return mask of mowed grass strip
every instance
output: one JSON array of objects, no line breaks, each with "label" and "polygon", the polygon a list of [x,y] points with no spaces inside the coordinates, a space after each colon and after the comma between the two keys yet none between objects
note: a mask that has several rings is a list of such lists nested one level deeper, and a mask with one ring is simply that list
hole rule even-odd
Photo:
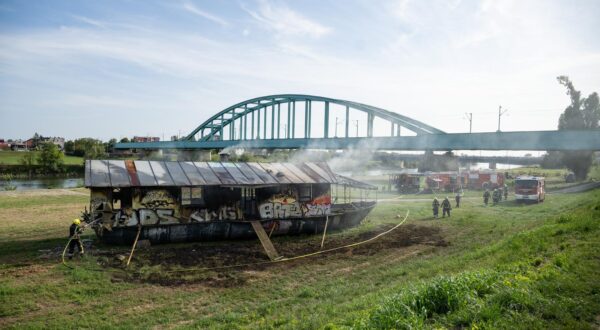
[{"label": "mowed grass strip", "polygon": [[[13,327],[141,327],[168,326],[214,328],[321,328],[326,326],[386,328],[388,323],[372,323],[372,318],[390,299],[414,290],[417,297],[422,287],[441,286],[480,274],[490,281],[492,286],[520,275],[528,278],[543,279],[549,288],[570,282],[582,287],[588,285],[583,278],[597,275],[597,259],[575,264],[578,251],[597,249],[598,228],[590,223],[579,225],[579,212],[590,211],[600,198],[600,192],[548,196],[547,202],[536,205],[525,205],[509,202],[485,208],[480,200],[466,200],[462,208],[453,210],[451,219],[431,220],[430,201],[410,203],[381,203],[360,228],[331,234],[333,239],[337,236],[358,236],[363,232],[395,224],[408,208],[411,213],[409,224],[438,228],[449,245],[444,247],[424,244],[381,250],[369,255],[345,254],[327,255],[297,262],[257,268],[242,269],[223,274],[226,280],[236,284],[229,287],[217,287],[204,283],[170,286],[120,281],[122,270],[99,267],[95,256],[74,262],[75,270],[58,265],[59,260],[47,260],[39,257],[38,246],[64,246],[72,211],[87,204],[87,198],[76,196],[67,204],[64,200],[43,204],[44,209],[56,207],[45,222],[23,221],[16,225],[0,224],[0,236],[14,252],[19,245],[23,248],[12,260],[3,252],[0,282],[0,327]],[[493,325],[493,315],[504,315],[502,309],[485,319],[474,311],[465,311],[458,302],[449,314],[435,308],[419,321],[427,327],[467,324],[482,326]],[[548,311],[527,313],[532,325],[580,326],[586,328],[596,305],[591,303],[585,317],[578,320],[554,314],[556,323],[545,323],[543,315],[550,315]],[[27,201],[7,208],[5,199],[0,195],[0,216],[2,222],[11,221],[5,210],[26,210],[46,197],[27,196]],[[570,278],[546,276],[546,267],[558,267],[555,260],[569,266]],[[483,297],[478,304],[491,312],[497,307],[487,299],[499,299],[503,292],[499,289]],[[573,290],[565,299],[575,299],[584,303],[590,302],[589,292]],[[275,239],[275,244],[285,244],[291,240],[316,239],[316,237]],[[36,232],[39,226],[46,228],[31,237],[27,233]],[[128,247],[109,247],[127,253]],[[5,233],[6,228],[20,234],[10,235]],[[40,245],[23,245],[24,241],[35,242]],[[459,287],[470,287],[471,282],[467,281]],[[540,293],[543,299],[555,299]],[[181,277],[194,276],[182,272]]]},{"label": "mowed grass strip", "polygon": [[[0,165],[21,165],[22,160],[25,154],[29,153],[33,153],[35,157],[37,165],[37,158],[40,152],[38,151],[0,151]],[[83,158],[75,156],[64,156],[63,160],[66,165],[83,165]]]}]

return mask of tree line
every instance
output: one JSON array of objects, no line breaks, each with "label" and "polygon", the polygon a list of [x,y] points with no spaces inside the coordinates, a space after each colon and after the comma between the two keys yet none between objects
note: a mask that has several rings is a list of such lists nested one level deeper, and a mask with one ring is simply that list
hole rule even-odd
[{"label": "tree line", "polygon": [[[31,176],[34,167],[39,167],[42,173],[47,174],[52,174],[64,172],[64,155],[82,157],[84,161],[88,159],[100,159],[107,158],[109,153],[113,151],[115,145],[118,141],[114,138],[106,142],[97,139],[89,138],[80,138],[64,142],[64,152],[55,144],[50,142],[42,143],[39,148],[39,152],[35,153],[29,152],[24,154],[20,161],[21,165],[25,167]],[[119,142],[129,142],[129,138],[123,138]]]},{"label": "tree line", "polygon": [[[570,99],[570,103],[559,117],[558,126],[558,130],[595,130],[599,129],[600,119],[600,98],[596,92],[591,93],[588,97],[582,97],[581,92],[576,89],[572,81],[566,75],[557,77],[559,83],[566,87]],[[550,168],[565,167],[572,171],[578,180],[584,180],[587,176],[593,162],[593,151],[557,151],[553,152],[547,152],[541,166]]]}]

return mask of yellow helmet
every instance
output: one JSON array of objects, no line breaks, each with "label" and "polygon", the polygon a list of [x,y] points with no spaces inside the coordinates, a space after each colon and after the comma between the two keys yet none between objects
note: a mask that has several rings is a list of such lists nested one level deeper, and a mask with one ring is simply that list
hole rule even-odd
[{"label": "yellow helmet", "polygon": [[80,219],[77,218],[73,220],[73,224],[78,225],[80,225],[81,222]]}]

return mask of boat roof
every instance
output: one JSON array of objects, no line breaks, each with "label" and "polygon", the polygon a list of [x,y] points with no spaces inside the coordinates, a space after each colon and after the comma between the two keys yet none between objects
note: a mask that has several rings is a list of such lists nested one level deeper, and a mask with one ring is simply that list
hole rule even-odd
[{"label": "boat roof", "polygon": [[336,173],[337,179],[337,184],[349,186],[355,188],[369,190],[378,190],[377,186],[372,185],[370,184],[355,180],[351,178],[337,174]]},{"label": "boat roof", "polygon": [[128,160],[85,160],[85,187],[162,187],[195,186],[270,186],[282,184],[343,184],[364,189],[370,185],[347,178],[342,179],[332,171],[326,163],[309,162],[299,163],[218,162],[166,161]]}]

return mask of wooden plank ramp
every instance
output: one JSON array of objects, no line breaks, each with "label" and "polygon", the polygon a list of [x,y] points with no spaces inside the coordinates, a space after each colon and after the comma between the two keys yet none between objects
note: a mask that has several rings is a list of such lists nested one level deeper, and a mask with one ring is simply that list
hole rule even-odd
[{"label": "wooden plank ramp", "polygon": [[282,258],[278,253],[272,243],[269,237],[265,231],[260,221],[250,221],[252,226],[260,241],[268,256],[272,260],[278,260]]}]

